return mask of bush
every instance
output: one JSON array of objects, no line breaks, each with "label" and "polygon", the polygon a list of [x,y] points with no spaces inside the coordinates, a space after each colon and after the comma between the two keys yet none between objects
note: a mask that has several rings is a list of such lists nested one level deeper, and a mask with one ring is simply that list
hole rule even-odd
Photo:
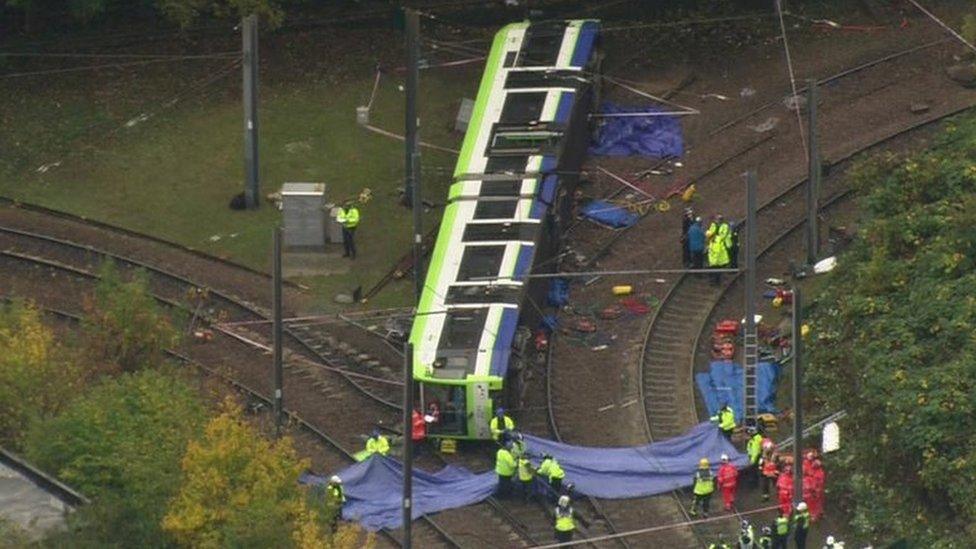
[{"label": "bush", "polygon": [[4,445],[19,449],[24,432],[31,421],[57,412],[75,395],[84,382],[83,372],[74,364],[64,359],[51,330],[42,323],[40,313],[33,305],[19,301],[0,309],[0,438]]},{"label": "bush", "polygon": [[167,501],[178,491],[180,477],[180,461],[189,440],[199,433],[204,423],[205,410],[195,390],[173,374],[165,371],[145,370],[106,381],[79,397],[57,416],[33,425],[26,439],[26,456],[40,467],[56,474],[59,478],[94,500],[93,506],[79,513],[75,525],[79,529],[70,536],[89,540],[94,545],[121,543],[135,547],[165,545],[160,525]]},{"label": "bush", "polygon": [[976,343],[971,331],[976,322],[976,271],[976,155],[972,146],[976,138],[976,117],[956,120],[928,151],[908,158],[885,157],[860,165],[851,177],[863,194],[862,202],[865,212],[857,241],[842,258],[815,301],[812,322],[816,339],[811,346],[810,390],[827,410],[847,409],[851,432],[839,454],[833,485],[851,509],[852,523],[867,539],[880,540],[908,536],[916,545],[930,547],[961,547],[976,538],[976,447]]},{"label": "bush", "polygon": [[163,523],[165,528],[181,545],[195,547],[264,546],[326,547],[323,524],[325,517],[309,504],[305,488],[298,484],[299,475],[308,468],[308,461],[298,458],[290,440],[286,437],[272,444],[242,419],[240,407],[228,399],[222,413],[208,424],[202,437],[190,443],[182,462],[183,482],[177,496],[171,500]]},{"label": "bush", "polygon": [[145,273],[139,270],[130,282],[123,280],[113,262],[105,262],[100,269],[100,280],[92,299],[86,304],[83,325],[86,346],[93,361],[113,365],[127,372],[135,371],[141,368],[160,364],[163,359],[163,350],[178,343],[178,333],[152,296]]}]

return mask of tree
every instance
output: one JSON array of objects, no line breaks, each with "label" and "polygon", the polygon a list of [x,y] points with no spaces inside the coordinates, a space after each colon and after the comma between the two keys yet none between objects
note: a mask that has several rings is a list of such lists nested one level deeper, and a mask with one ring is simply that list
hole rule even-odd
[{"label": "tree", "polygon": [[23,436],[30,422],[57,412],[73,397],[84,383],[84,374],[76,364],[63,358],[60,347],[55,343],[52,331],[42,323],[40,313],[32,304],[17,301],[0,309],[0,439],[6,445],[19,448]]},{"label": "tree", "polygon": [[229,398],[224,404],[223,411],[208,424],[201,438],[190,443],[182,462],[183,480],[178,494],[170,502],[162,527],[182,545],[196,547],[259,546],[284,546],[289,540],[294,547],[308,548],[327,547],[321,513],[308,504],[306,489],[298,484],[299,475],[308,468],[309,461],[298,457],[288,437],[271,443],[241,418],[241,407]]},{"label": "tree", "polygon": [[827,410],[846,409],[851,432],[833,463],[837,470],[831,488],[844,498],[851,522],[868,540],[907,537],[918,547],[965,547],[976,537],[976,466],[976,341],[971,330],[976,321],[976,269],[976,119],[969,117],[953,122],[927,151],[908,158],[889,156],[861,164],[851,177],[863,195],[863,209],[858,241],[839,259],[839,267],[822,281],[811,320],[813,331],[808,378],[812,393]]},{"label": "tree", "polygon": [[174,373],[156,370],[144,370],[104,381],[76,399],[57,416],[31,425],[25,444],[27,458],[91,498],[94,505],[81,511],[69,538],[84,538],[97,545],[125,542],[129,547],[162,546],[164,541],[160,526],[166,503],[178,491],[180,479],[180,461],[189,440],[198,435],[207,415],[196,391]]},{"label": "tree", "polygon": [[138,271],[130,281],[123,280],[113,262],[109,261],[102,265],[99,272],[100,280],[92,298],[85,305],[85,318],[82,325],[90,358],[97,363],[107,363],[128,372],[159,364],[163,361],[163,350],[178,343],[178,335],[169,318],[161,309],[150,292],[147,276],[144,271]]},{"label": "tree", "polygon": [[268,27],[275,28],[282,22],[284,14],[279,0],[156,0],[157,9],[167,19],[184,28],[189,26],[205,16],[210,15],[220,18],[230,18],[239,19],[252,14],[257,14]]}]

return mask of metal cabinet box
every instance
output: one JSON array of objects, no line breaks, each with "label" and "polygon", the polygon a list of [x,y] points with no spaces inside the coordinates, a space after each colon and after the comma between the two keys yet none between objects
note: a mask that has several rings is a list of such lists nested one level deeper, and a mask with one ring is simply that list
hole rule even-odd
[{"label": "metal cabinet box", "polygon": [[326,243],[328,212],[324,210],[326,185],[322,183],[313,183],[294,182],[283,184],[281,192],[282,204],[284,246],[288,249],[324,249]]}]

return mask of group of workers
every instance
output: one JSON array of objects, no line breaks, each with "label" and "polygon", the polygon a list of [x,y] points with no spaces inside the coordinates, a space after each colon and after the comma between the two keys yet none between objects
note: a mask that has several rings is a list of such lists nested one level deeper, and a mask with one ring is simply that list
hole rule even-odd
[{"label": "group of workers", "polygon": [[[811,520],[806,503],[799,502],[792,517],[779,516],[772,525],[763,526],[757,536],[754,526],[747,520],[742,520],[735,542],[729,543],[723,536],[709,545],[709,549],[731,549],[735,546],[739,549],[787,549],[791,533],[797,549],[805,549]],[[844,543],[836,540],[833,535],[828,535],[821,549],[844,549]]]},{"label": "group of workers", "polygon": [[564,483],[565,473],[556,458],[547,453],[542,454],[538,467],[534,468],[530,460],[530,453],[523,436],[516,428],[514,420],[506,414],[504,408],[499,407],[489,425],[493,439],[500,445],[496,453],[495,469],[498,479],[495,495],[500,498],[514,497],[517,490],[523,501],[528,501],[538,495],[537,479],[542,481],[546,500],[557,502],[553,511],[555,540],[560,543],[571,541],[576,529],[576,516],[571,505],[572,484]]},{"label": "group of workers", "polygon": [[[704,269],[706,258],[708,269],[738,269],[739,235],[741,224],[730,224],[722,214],[715,214],[707,227],[701,217],[696,215],[692,208],[686,208],[683,215],[681,240],[683,264],[686,269]],[[714,272],[712,276],[712,283],[718,286],[721,282],[721,272]]]}]

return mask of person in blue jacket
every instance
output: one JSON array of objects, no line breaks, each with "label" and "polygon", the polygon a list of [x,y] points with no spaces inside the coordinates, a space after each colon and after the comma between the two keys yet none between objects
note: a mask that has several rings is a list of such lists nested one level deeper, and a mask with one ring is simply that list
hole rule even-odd
[{"label": "person in blue jacket", "polygon": [[696,217],[694,221],[688,229],[686,241],[690,256],[691,264],[691,268],[696,269],[704,268],[705,233],[702,227],[702,221],[701,217]]}]

